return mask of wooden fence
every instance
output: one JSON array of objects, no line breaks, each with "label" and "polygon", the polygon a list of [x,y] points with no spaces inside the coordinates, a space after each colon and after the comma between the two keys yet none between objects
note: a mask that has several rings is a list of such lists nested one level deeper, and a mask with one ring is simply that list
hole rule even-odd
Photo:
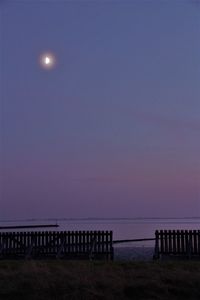
[{"label": "wooden fence", "polygon": [[200,230],[161,230],[155,232],[155,258],[159,258],[161,256],[172,255],[181,256],[185,256],[189,258],[193,257],[195,256],[200,258]]},{"label": "wooden fence", "polygon": [[19,258],[64,258],[75,259],[73,258],[82,259],[113,259],[113,238],[112,231],[42,231],[38,231],[34,232],[0,232],[0,259]]}]

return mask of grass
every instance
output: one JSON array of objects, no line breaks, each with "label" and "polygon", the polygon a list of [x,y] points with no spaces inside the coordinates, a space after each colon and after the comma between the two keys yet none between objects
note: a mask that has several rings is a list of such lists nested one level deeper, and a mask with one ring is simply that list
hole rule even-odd
[{"label": "grass", "polygon": [[55,261],[0,261],[0,299],[13,300],[17,299],[24,300],[42,299],[55,300],[79,300],[118,299],[116,300],[124,299],[173,300],[178,299],[183,300],[185,299],[190,300],[200,299],[200,262],[189,261],[167,262],[99,262],[77,261]]}]

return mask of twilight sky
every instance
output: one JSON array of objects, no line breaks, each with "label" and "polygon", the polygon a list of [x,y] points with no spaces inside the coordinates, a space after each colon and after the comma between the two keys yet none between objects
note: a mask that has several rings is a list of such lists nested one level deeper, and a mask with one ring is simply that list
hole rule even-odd
[{"label": "twilight sky", "polygon": [[[129,1],[39,1],[7,0],[0,3],[0,39],[1,121],[0,125],[1,141],[1,181],[0,218],[71,217],[149,217],[200,216],[200,7],[200,3],[194,0],[144,1],[139,0]],[[58,64],[50,70],[44,70],[39,63],[39,58],[46,50],[54,53]]]}]

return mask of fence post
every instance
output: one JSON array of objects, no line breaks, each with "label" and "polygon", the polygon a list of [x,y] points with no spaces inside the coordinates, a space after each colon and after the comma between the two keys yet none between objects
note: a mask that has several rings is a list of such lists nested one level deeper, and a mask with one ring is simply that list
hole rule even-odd
[{"label": "fence post", "polygon": [[159,233],[156,229],[155,236],[155,247],[153,259],[159,259],[160,258],[159,253]]},{"label": "fence post", "polygon": [[110,259],[112,262],[114,259],[114,254],[113,239],[113,233],[114,232],[110,231],[110,248],[111,252]]},{"label": "fence post", "polygon": [[187,246],[187,254],[189,261],[191,259],[192,245],[192,237],[190,232],[189,231],[189,236]]}]

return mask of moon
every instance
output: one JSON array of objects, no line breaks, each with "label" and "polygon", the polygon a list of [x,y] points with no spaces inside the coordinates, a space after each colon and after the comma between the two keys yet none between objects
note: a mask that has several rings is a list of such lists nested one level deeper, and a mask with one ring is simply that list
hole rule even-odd
[{"label": "moon", "polygon": [[45,64],[49,64],[51,61],[49,57],[45,57]]},{"label": "moon", "polygon": [[45,52],[40,55],[39,63],[40,61],[40,66],[44,69],[50,70],[51,69],[55,67],[56,63],[56,58],[54,54],[50,52]]}]

